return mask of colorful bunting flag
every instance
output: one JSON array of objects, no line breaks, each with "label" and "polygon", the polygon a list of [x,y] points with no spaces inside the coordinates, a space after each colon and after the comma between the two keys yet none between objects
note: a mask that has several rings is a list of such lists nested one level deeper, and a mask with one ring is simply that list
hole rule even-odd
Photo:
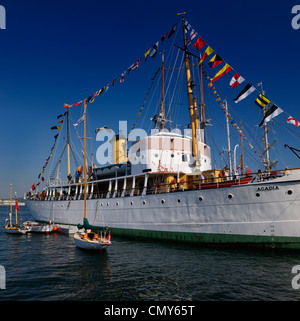
[{"label": "colorful bunting flag", "polygon": [[260,94],[255,101],[254,101],[257,106],[262,109],[267,106],[270,102],[270,100],[264,96],[265,95]]},{"label": "colorful bunting flag", "polygon": [[126,72],[125,70],[121,75],[120,83],[123,83],[124,81],[125,76]]},{"label": "colorful bunting flag", "polygon": [[177,24],[177,22],[172,28],[168,36],[169,39],[174,33],[175,33]]},{"label": "colorful bunting flag", "polygon": [[82,102],[82,101],[79,102],[71,105],[67,104],[64,104],[64,108],[69,108],[75,106],[80,106]]},{"label": "colorful bunting flag", "polygon": [[58,116],[57,115],[57,119],[58,119],[66,115],[68,113],[66,112],[62,114]]},{"label": "colorful bunting flag", "polygon": [[161,39],[162,44],[164,44],[165,39],[167,38],[168,32],[166,33],[165,34]]},{"label": "colorful bunting flag", "polygon": [[208,65],[212,68],[216,67],[217,66],[223,62],[223,59],[217,54],[215,55],[214,55],[212,59],[208,62]]},{"label": "colorful bunting flag", "polygon": [[224,75],[232,70],[232,67],[231,67],[226,63],[224,67],[214,76],[215,77],[211,79],[211,82],[214,82],[219,79]]},{"label": "colorful bunting flag", "polygon": [[245,78],[241,77],[237,72],[232,78],[230,82],[230,86],[233,88],[235,88],[245,80],[243,79]]},{"label": "colorful bunting flag", "polygon": [[149,54],[150,54],[150,52],[152,48],[151,48],[144,54],[145,58],[145,63],[147,59]]},{"label": "colorful bunting flag", "polygon": [[200,60],[199,65],[212,53],[213,53],[213,49],[209,46],[208,46]]},{"label": "colorful bunting flag", "polygon": [[158,51],[158,48],[159,42],[157,42],[153,45],[153,49],[150,54],[150,57],[153,58],[155,57]]},{"label": "colorful bunting flag", "polygon": [[50,128],[52,129],[50,130],[56,130],[56,129],[60,131],[62,126],[54,126]]},{"label": "colorful bunting flag", "polygon": [[206,43],[201,37],[198,37],[198,38],[193,46],[195,48],[199,51]]},{"label": "colorful bunting flag", "polygon": [[299,122],[295,119],[293,117],[289,116],[286,120],[288,121],[286,122],[294,125],[297,127],[299,127]]},{"label": "colorful bunting flag", "polygon": [[237,103],[242,100],[246,98],[249,95],[255,90],[255,86],[254,88],[251,84],[248,83],[245,87],[234,100],[235,102],[236,103]]},{"label": "colorful bunting flag", "polygon": [[187,47],[197,35],[197,33],[193,28],[192,31],[191,31],[189,40],[187,42]]},{"label": "colorful bunting flag", "polygon": [[259,127],[260,127],[265,124],[265,123],[270,121],[272,119],[277,116],[284,111],[273,103],[272,107],[269,108],[265,114],[263,119],[259,125]]}]

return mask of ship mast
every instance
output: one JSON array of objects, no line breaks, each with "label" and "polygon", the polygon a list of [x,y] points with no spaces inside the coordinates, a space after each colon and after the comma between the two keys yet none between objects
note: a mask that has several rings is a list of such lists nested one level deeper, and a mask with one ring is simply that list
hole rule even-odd
[{"label": "ship mast", "polygon": [[[227,135],[228,149],[229,166],[230,172],[230,177],[232,174],[232,159],[231,144],[230,133],[229,120],[227,116],[226,118]],[[226,115],[228,115],[228,111],[227,98],[225,99]],[[236,170],[235,168],[234,170]]]},{"label": "ship mast", "polygon": [[[70,142],[69,125],[69,107],[67,110],[67,151],[68,167],[68,176],[72,175],[71,174],[70,165]],[[68,182],[70,183],[69,179]]]},{"label": "ship mast", "polygon": [[10,184],[10,212],[12,215],[12,184]]},{"label": "ship mast", "polygon": [[[205,106],[204,102],[203,85],[203,75],[202,64],[200,64],[200,70],[201,82],[200,87],[201,85],[201,120],[200,124],[201,134],[201,140],[204,144],[205,142],[205,130],[204,132],[205,126]],[[201,54],[200,57],[201,59]]]},{"label": "ship mast", "polygon": [[85,99],[84,104],[84,116],[83,114],[84,122],[84,138],[83,136],[84,142],[84,223],[86,219],[86,210],[87,192],[87,174],[86,157],[86,138],[87,140],[86,133],[86,110],[87,104]]},{"label": "ship mast", "polygon": [[[187,85],[188,101],[190,117],[192,133],[192,153],[193,157],[197,157],[197,152],[196,133],[196,128],[195,119],[198,115],[195,115],[194,104],[193,93],[192,88],[194,85],[191,79],[190,63],[187,51],[187,43],[185,31],[184,16],[182,16],[182,27],[183,33],[184,47],[185,59],[186,75]],[[196,158],[196,162],[197,164],[200,160],[200,156],[197,160]]]},{"label": "ship mast", "polygon": [[162,120],[161,127],[162,125],[162,130],[164,130],[165,126],[165,98],[164,81],[165,83],[164,78],[164,51],[161,52],[162,56],[162,96],[163,94],[162,103]]}]

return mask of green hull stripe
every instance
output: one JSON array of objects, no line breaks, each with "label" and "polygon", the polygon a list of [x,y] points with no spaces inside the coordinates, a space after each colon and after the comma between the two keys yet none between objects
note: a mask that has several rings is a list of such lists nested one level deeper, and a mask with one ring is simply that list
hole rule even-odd
[{"label": "green hull stripe", "polygon": [[197,233],[174,232],[147,230],[130,229],[110,228],[113,237],[113,235],[138,239],[155,240],[172,241],[184,243],[190,243],[217,246],[227,246],[232,247],[236,246],[238,247],[242,246],[261,247],[295,249],[300,249],[300,237],[290,237],[268,236],[237,235],[229,234],[219,234]]},{"label": "green hull stripe", "polygon": [[[271,248],[294,249],[300,249],[300,237],[274,236],[264,236],[229,234],[194,233],[182,232],[157,231],[153,230],[130,229],[124,228],[116,228],[108,227],[114,237],[114,235],[128,238],[144,240],[154,240],[195,244],[212,246],[233,247],[254,247]],[[106,226],[94,226],[94,230],[103,230]]]}]

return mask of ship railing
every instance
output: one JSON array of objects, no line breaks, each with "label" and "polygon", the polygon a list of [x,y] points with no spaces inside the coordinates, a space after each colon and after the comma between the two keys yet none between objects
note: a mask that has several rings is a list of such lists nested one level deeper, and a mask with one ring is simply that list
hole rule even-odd
[{"label": "ship railing", "polygon": [[[105,180],[89,181],[87,185],[87,199],[99,199],[145,195],[160,194],[174,192],[182,192],[190,190],[212,189],[217,188],[226,187],[256,182],[260,182],[273,179],[284,175],[288,175],[288,171],[276,171],[264,173],[260,172],[250,174],[251,179],[250,179],[245,182],[246,175],[236,175],[229,179],[228,177],[224,178],[216,177],[202,179],[189,176],[187,181],[170,182],[166,183],[164,182],[153,184],[153,181],[149,180],[149,174],[145,174],[136,176],[132,175],[107,179]],[[27,196],[27,199],[42,200],[46,200],[50,201],[57,200],[80,200],[84,199],[84,187],[83,183],[79,183],[75,184],[68,184],[61,186],[49,186],[44,192],[34,195]],[[105,182],[107,187],[103,188],[103,183],[105,186]]]}]

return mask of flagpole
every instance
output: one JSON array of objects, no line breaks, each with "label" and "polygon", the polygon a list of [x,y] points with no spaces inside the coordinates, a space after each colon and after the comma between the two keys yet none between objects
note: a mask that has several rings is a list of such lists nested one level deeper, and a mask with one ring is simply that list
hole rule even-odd
[{"label": "flagpole", "polygon": [[162,56],[162,93],[163,97],[162,102],[162,110],[163,114],[162,125],[162,130],[164,130],[165,126],[165,96],[164,81],[165,83],[164,76],[164,50],[161,52]]},{"label": "flagpole", "polygon": [[226,118],[227,132],[228,149],[229,165],[230,173],[229,177],[233,176],[232,175],[232,161],[231,152],[231,148],[230,133],[229,120],[227,116],[228,115],[228,111],[227,98],[225,99],[226,115],[225,113]]},{"label": "flagpole", "polygon": [[[264,144],[264,153],[266,154],[266,158],[264,160],[265,166],[265,170],[268,171],[270,167],[269,150],[268,137],[267,132],[268,134],[267,121],[264,125],[264,140],[263,138]],[[262,82],[261,81],[258,85],[262,86],[261,87],[262,95],[266,96],[265,95],[265,91],[263,88]],[[267,107],[269,104],[265,106],[263,110],[264,116],[266,115],[267,109]]]},{"label": "flagpole", "polygon": [[[67,150],[68,166],[68,178],[71,174],[70,165],[70,142],[69,125],[69,107],[67,110]],[[69,184],[72,181],[68,179]]]},{"label": "flagpole", "polygon": [[[188,99],[190,118],[191,122],[192,134],[192,153],[193,157],[196,157],[197,155],[196,133],[195,122],[194,107],[193,92],[192,90],[193,84],[191,80],[190,64],[189,59],[187,52],[187,42],[185,32],[184,16],[182,16],[182,27],[183,33],[184,47],[185,59],[186,75],[187,85]],[[198,163],[198,165],[201,158],[199,156],[199,159],[196,159],[196,163]]]},{"label": "flagpole", "polygon": [[86,110],[87,104],[85,99],[84,104],[84,219],[86,219],[86,211],[87,191],[87,174],[86,157]]}]

